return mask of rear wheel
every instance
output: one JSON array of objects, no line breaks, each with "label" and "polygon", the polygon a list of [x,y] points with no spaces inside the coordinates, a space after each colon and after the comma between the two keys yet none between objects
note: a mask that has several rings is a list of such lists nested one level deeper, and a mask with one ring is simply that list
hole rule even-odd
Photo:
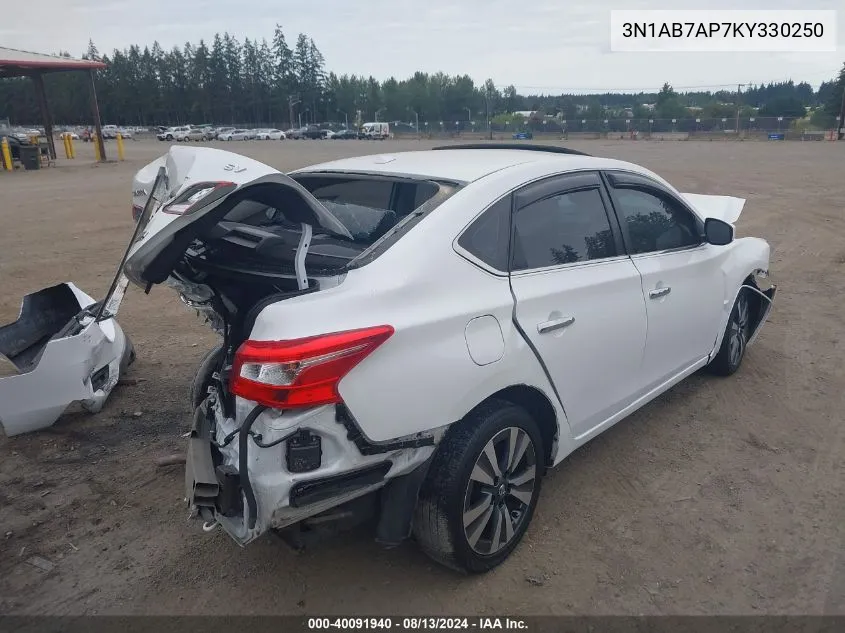
[{"label": "rear wheel", "polygon": [[738,370],[744,357],[751,332],[751,308],[748,291],[741,290],[735,302],[729,318],[719,351],[708,367],[711,373],[723,376],[730,376]]},{"label": "rear wheel", "polygon": [[438,448],[421,492],[414,519],[414,534],[422,549],[435,560],[454,569],[471,573],[485,572],[502,563],[518,545],[529,525],[539,496],[544,454],[541,435],[535,421],[521,408],[504,401],[493,400],[482,405],[449,430]]}]

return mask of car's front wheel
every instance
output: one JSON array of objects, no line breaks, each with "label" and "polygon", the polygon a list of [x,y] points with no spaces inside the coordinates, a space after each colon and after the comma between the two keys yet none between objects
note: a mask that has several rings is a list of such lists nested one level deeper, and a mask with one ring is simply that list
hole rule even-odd
[{"label": "car's front wheel", "polygon": [[711,373],[723,376],[730,376],[738,370],[743,360],[751,333],[751,304],[749,291],[741,289],[732,309],[718,353],[711,362],[708,367]]},{"label": "car's front wheel", "polygon": [[545,454],[538,425],[524,409],[504,401],[492,400],[481,405],[449,430],[438,447],[426,481],[421,490],[414,521],[414,534],[423,551],[439,562],[460,571],[475,573],[488,571],[503,562],[518,545],[529,525],[539,496]]}]

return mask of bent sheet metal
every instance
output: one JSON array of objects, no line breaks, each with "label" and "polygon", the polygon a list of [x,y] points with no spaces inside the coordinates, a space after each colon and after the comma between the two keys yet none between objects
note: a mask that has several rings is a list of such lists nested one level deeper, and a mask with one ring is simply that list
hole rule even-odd
[{"label": "bent sheet metal", "polygon": [[[122,374],[134,359],[134,347],[115,319],[129,282],[123,271],[126,258],[125,253],[103,301],[97,301],[70,282],[61,283],[24,296],[18,320],[0,327],[0,385],[0,426],[8,437],[46,428],[54,424],[71,403],[79,402],[85,410],[94,413],[100,411]],[[164,176],[159,174],[137,222],[126,252],[132,247],[148,221]]]}]

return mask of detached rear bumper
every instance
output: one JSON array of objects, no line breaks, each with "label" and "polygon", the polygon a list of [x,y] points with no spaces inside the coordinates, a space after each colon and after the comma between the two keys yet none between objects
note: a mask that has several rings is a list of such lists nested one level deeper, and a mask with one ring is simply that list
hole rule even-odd
[{"label": "detached rear bumper", "polygon": [[94,300],[72,284],[66,283],[41,290],[24,298],[18,320],[0,328],[0,352],[14,368],[11,375],[0,377],[0,425],[8,437],[50,427],[71,403],[79,401],[88,412],[98,412],[116,384],[122,371],[134,360],[134,351],[131,343],[115,320],[110,318],[97,323],[92,316],[78,317],[83,309],[94,304]]}]

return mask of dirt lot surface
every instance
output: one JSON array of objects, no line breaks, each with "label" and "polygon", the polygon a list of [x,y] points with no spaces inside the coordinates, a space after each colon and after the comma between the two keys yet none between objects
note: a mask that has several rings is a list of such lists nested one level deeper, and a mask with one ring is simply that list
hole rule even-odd
[{"label": "dirt lot surface", "polygon": [[[596,141],[571,144],[588,152],[632,160],[656,170],[685,191],[734,195],[749,199],[738,232],[767,238],[773,247],[772,271],[780,290],[772,317],[737,375],[728,379],[694,376],[580,450],[547,477],[537,515],[523,543],[505,565],[482,577],[462,578],[429,562],[412,543],[384,552],[364,533],[354,533],[298,555],[270,535],[242,550],[220,531],[208,535],[186,517],[181,466],[156,470],[155,458],[183,449],[188,420],[187,389],[199,358],[215,339],[168,289],[155,288],[149,297],[132,287],[118,318],[135,343],[139,357],[127,376],[138,383],[118,387],[100,415],[69,412],[51,430],[0,441],[0,613],[31,614],[371,614],[420,613],[539,614],[600,613],[652,614],[845,613],[845,423],[843,295],[845,291],[845,222],[842,193],[843,143],[622,142]],[[78,159],[48,170],[0,175],[0,322],[13,321],[23,294],[69,279],[96,297],[104,294],[131,230],[129,193],[133,172],[167,149],[161,142],[128,142],[126,163],[92,165],[89,147],[77,142]],[[427,142],[289,141],[218,144],[285,170],[341,156],[425,147]],[[31,564],[34,555],[50,562],[48,572]]]}]

